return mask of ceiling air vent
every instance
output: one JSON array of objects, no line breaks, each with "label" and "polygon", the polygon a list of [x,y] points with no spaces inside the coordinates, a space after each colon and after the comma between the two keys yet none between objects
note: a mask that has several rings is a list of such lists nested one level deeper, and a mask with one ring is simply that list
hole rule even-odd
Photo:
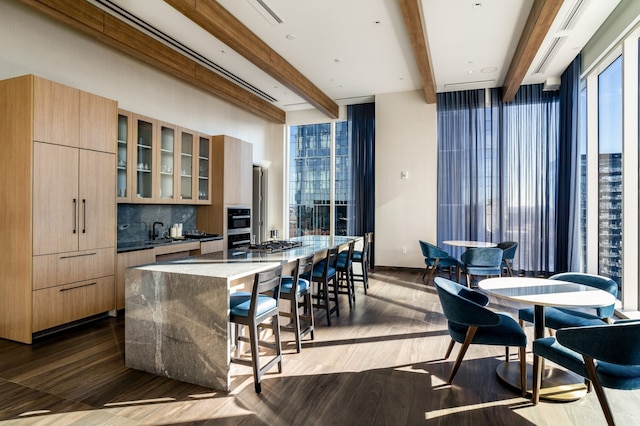
[{"label": "ceiling air vent", "polygon": [[283,21],[273,10],[269,5],[267,5],[265,1],[261,0],[246,0],[272,25],[273,26],[284,23]]},{"label": "ceiling air vent", "polygon": [[585,0],[576,0],[565,16],[559,28],[557,29],[555,37],[535,68],[532,74],[540,74],[545,71],[546,67],[557,51],[566,36],[569,36],[579,16],[584,9],[585,5],[589,1]]}]

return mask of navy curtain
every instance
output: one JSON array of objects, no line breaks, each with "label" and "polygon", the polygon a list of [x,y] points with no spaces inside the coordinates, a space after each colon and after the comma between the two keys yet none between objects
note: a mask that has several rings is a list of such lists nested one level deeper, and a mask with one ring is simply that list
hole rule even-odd
[{"label": "navy curtain", "polygon": [[579,239],[579,223],[577,210],[579,190],[579,172],[578,155],[579,151],[578,126],[578,114],[581,58],[579,54],[565,71],[561,77],[559,112],[560,116],[559,131],[558,174],[556,260],[555,268],[556,272],[561,272],[581,269],[580,262],[581,257]]},{"label": "navy curtain", "polygon": [[[553,273],[555,267],[556,211],[558,128],[558,93],[542,91],[542,85],[521,86],[513,102],[505,103],[501,101],[501,89],[481,90],[438,94],[438,243],[448,239],[490,241],[515,241],[519,243],[514,263],[515,270],[536,275]],[[452,254],[459,255],[461,250],[451,249]]]},{"label": "navy curtain", "polygon": [[[375,221],[375,103],[351,105],[347,106],[349,137],[351,150],[352,189],[354,202],[350,204],[349,218],[347,231],[349,235],[363,235],[367,232],[373,232]],[[374,266],[373,246],[372,246],[370,262]]]}]

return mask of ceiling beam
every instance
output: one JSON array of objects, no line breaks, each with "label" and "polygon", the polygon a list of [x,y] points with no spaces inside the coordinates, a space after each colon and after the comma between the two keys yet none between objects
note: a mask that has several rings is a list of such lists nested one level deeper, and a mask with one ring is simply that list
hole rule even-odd
[{"label": "ceiling beam", "polygon": [[21,0],[22,2],[71,27],[152,66],[246,110],[276,123],[285,123],[286,115],[284,111],[260,97],[248,91],[204,66],[188,58],[164,44],[85,1],[69,0]]},{"label": "ceiling beam", "polygon": [[215,0],[164,0],[170,5],[222,42],[254,64],[266,73],[287,87],[326,115],[332,118],[338,118],[339,108],[337,104],[317,87],[307,78],[258,37]]},{"label": "ceiling beam", "polygon": [[533,4],[503,84],[503,102],[511,102],[514,98],[543,41],[558,13],[564,0],[535,0]]},{"label": "ceiling beam", "polygon": [[420,0],[400,0],[400,4],[402,11],[406,28],[408,33],[415,59],[423,85],[423,90],[426,98],[426,102],[431,104],[437,102],[437,94],[430,53],[428,47],[427,34],[422,21],[422,13]]}]

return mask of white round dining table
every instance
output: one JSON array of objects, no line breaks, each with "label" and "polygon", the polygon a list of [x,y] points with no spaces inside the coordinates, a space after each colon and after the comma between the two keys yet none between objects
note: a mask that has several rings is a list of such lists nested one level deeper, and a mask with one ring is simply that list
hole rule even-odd
[{"label": "white round dining table", "polygon": [[[608,292],[590,286],[564,281],[530,277],[502,277],[485,279],[479,282],[478,287],[482,292],[500,299],[526,304],[534,305],[534,338],[544,338],[545,326],[545,306],[572,308],[593,308],[611,305],[615,302],[615,297]],[[573,401],[586,395],[586,389],[583,379],[565,370],[551,367],[544,371],[540,397],[548,400],[559,401]],[[500,364],[496,371],[499,377],[505,382],[517,388],[519,384],[519,367],[517,362]],[[532,374],[528,374],[527,383],[532,383]]]},{"label": "white round dining table", "polygon": [[441,243],[451,246],[471,248],[477,248],[496,247],[497,245],[496,243],[488,242],[477,241],[463,240],[446,240]]}]

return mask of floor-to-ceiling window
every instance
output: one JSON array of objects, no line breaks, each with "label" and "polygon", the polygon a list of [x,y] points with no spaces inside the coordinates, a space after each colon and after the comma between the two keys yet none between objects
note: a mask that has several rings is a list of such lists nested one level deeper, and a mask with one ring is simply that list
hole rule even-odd
[{"label": "floor-to-ceiling window", "polygon": [[638,257],[640,246],[639,230],[640,218],[638,211],[640,196],[639,98],[640,54],[640,24],[633,29],[618,37],[608,49],[599,53],[599,60],[592,63],[583,76],[586,83],[587,98],[586,103],[586,178],[588,183],[586,191],[587,271],[612,278],[619,284],[619,296],[622,311],[637,311],[640,306],[640,296]]},{"label": "floor-to-ceiling window", "polygon": [[598,273],[611,278],[617,282],[620,290],[622,282],[622,237],[623,233],[622,200],[622,155],[623,151],[622,120],[622,57],[620,56],[609,65],[598,77],[598,220],[599,229],[598,248],[599,258]]},{"label": "floor-to-ceiling window", "polygon": [[[347,235],[348,206],[353,202],[352,197],[350,158],[351,153],[347,138],[347,121],[302,125],[289,126],[289,236],[316,235],[329,235],[332,231],[334,235]],[[331,214],[333,208],[335,214]]]}]

